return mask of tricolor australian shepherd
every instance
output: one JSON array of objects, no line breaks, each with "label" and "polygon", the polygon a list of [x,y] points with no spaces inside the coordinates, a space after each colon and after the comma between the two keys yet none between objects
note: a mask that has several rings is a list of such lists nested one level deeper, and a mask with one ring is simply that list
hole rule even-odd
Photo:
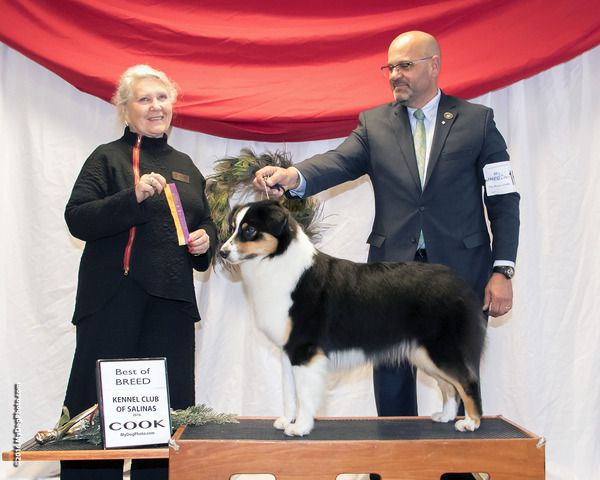
[{"label": "tricolor australian shepherd", "polygon": [[443,396],[443,410],[431,416],[434,421],[447,422],[456,419],[460,396],[467,414],[454,425],[459,432],[479,428],[482,411],[480,391],[479,366],[486,332],[481,303],[467,285],[448,268],[442,265],[412,262],[363,264],[332,257],[317,250],[287,210],[275,201],[263,201],[236,207],[231,215],[232,235],[220,250],[221,256],[232,264],[239,264],[242,279],[253,304],[258,327],[285,353],[282,357],[284,407],[282,416],[273,425],[291,436],[310,434],[326,385],[326,375],[329,369],[359,362],[392,365],[407,360],[437,380]]}]

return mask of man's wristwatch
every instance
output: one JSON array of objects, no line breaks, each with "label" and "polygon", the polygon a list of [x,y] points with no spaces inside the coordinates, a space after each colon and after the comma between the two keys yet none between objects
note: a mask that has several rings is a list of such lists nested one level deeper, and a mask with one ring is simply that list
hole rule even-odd
[{"label": "man's wristwatch", "polygon": [[515,273],[515,269],[511,266],[496,266],[493,268],[493,272],[502,274],[503,275],[508,279],[512,279]]}]

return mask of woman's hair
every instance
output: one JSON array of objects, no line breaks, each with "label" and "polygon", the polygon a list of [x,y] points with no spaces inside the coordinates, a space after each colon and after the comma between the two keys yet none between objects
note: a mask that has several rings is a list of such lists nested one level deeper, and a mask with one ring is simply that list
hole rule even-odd
[{"label": "woman's hair", "polygon": [[139,64],[128,68],[121,76],[118,83],[117,88],[111,100],[116,107],[122,107],[133,97],[133,85],[139,80],[147,78],[155,78],[161,81],[167,89],[171,102],[175,103],[177,99],[178,91],[177,85],[169,79],[165,73],[143,64]]}]

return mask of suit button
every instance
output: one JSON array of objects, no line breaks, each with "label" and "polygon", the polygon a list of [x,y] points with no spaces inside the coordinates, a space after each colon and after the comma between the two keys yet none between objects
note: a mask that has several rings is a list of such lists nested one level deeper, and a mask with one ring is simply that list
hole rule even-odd
[{"label": "suit button", "polygon": [[411,236],[410,241],[412,244],[416,244],[417,243],[417,239],[416,237],[412,237]]},{"label": "suit button", "polygon": [[419,206],[419,211],[423,212],[425,209],[424,205],[423,207],[422,205],[420,208]]}]

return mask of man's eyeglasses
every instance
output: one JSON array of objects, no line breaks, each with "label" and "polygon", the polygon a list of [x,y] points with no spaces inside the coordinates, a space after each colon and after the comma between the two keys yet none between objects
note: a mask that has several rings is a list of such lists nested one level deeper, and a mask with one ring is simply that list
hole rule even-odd
[{"label": "man's eyeglasses", "polygon": [[432,56],[425,57],[410,61],[402,61],[394,65],[390,64],[380,67],[382,74],[386,77],[390,77],[393,73],[406,72],[410,71],[416,64],[424,62],[432,58],[433,54]]}]

